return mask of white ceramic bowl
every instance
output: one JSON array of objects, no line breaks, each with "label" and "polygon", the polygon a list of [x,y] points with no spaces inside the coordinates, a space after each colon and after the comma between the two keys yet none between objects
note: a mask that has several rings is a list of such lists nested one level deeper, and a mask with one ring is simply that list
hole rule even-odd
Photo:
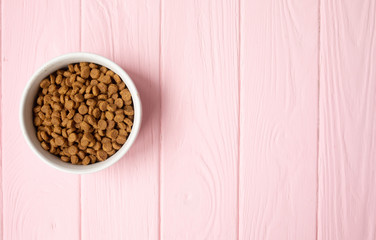
[{"label": "white ceramic bowl", "polygon": [[[22,131],[28,144],[37,156],[47,164],[59,170],[71,173],[82,174],[96,172],[104,169],[110,166],[119,160],[129,149],[134,142],[139,132],[142,116],[142,109],[139,94],[133,82],[126,72],[119,66],[107,58],[95,54],[78,52],[76,53],[71,53],[60,56],[49,61],[43,66],[35,72],[25,87],[21,101],[20,108],[20,122]],[[39,89],[39,82],[57,70],[65,67],[69,64],[78,62],[92,62],[104,66],[118,74],[125,83],[131,93],[134,107],[134,121],[131,133],[123,146],[113,155],[105,161],[87,165],[75,165],[61,161],[60,159],[42,148],[36,134],[36,130],[33,124],[33,113],[32,111],[37,93]]]}]

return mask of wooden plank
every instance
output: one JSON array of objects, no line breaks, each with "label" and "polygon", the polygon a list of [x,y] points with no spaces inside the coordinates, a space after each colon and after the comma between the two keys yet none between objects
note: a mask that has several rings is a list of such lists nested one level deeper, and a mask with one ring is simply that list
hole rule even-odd
[{"label": "wooden plank", "polygon": [[321,70],[320,79],[320,113],[319,178],[318,239],[376,239],[376,233],[376,176],[375,172],[376,166],[376,106],[376,44],[374,36],[376,32],[376,2],[371,0],[353,1],[333,1],[321,0],[321,37],[320,66]]},{"label": "wooden plank", "polygon": [[239,189],[240,211],[239,235],[240,239],[316,239],[317,169],[318,82],[318,0],[267,1],[247,1],[241,0],[241,48],[240,72],[241,77],[240,126],[240,176]]},{"label": "wooden plank", "polygon": [[24,140],[19,125],[19,104],[24,86],[34,71],[48,60],[61,54],[73,51],[79,51],[79,41],[80,37],[79,28],[79,2],[71,0],[65,1],[50,1],[46,0],[32,1],[13,0],[11,1],[2,1],[2,121],[2,142],[3,200],[3,231],[3,239],[78,239],[80,234],[79,195],[79,180],[78,176],[62,173],[49,167],[35,156]]},{"label": "wooden plank", "polygon": [[159,234],[159,158],[160,116],[159,75],[159,18],[160,9],[158,0],[132,1],[134,0],[118,1],[97,0],[99,1],[83,0],[82,5],[82,50],[100,54],[113,60],[125,69],[134,81],[140,93],[144,112],[141,132],[129,153],[115,165],[100,173],[82,176],[82,239],[157,239]]},{"label": "wooden plank", "polygon": [[238,32],[238,6],[237,1],[222,0],[186,1],[164,0],[162,4],[161,78],[162,84],[162,132],[161,199],[161,239],[236,239],[238,215],[237,203],[238,155]]}]

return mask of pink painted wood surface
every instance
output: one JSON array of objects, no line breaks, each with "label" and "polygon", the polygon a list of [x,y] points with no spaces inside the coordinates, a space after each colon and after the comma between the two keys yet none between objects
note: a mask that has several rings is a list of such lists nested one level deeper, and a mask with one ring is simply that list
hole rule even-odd
[{"label": "pink painted wood surface", "polygon": [[238,156],[238,52],[238,3],[234,1],[186,1],[164,0],[162,4],[161,73],[162,90],[161,163],[161,239],[237,239],[238,208],[237,190]]},{"label": "pink painted wood surface", "polygon": [[376,2],[371,0],[353,1],[348,0],[344,1],[321,1],[320,79],[320,102],[319,179],[318,234],[319,239],[376,239],[376,161],[376,71],[376,44],[374,35],[376,31]]},{"label": "pink painted wood surface", "polygon": [[48,60],[64,53],[75,51],[79,51],[79,42],[80,38],[79,25],[80,14],[78,1],[63,1],[49,5],[50,0],[31,1],[13,0],[11,1],[2,1],[2,78],[2,149],[3,219],[3,239],[78,239],[80,235],[80,207],[79,176],[65,174],[51,168],[40,161],[27,145],[21,133],[18,116],[20,99],[24,86],[35,70]]},{"label": "pink painted wood surface", "polygon": [[140,1],[127,0],[123,1],[114,1],[100,0],[96,1],[82,0],[82,9],[86,9],[82,13],[82,51],[98,53],[113,60],[126,70],[135,83],[140,93],[144,111],[142,129],[137,140],[125,157],[114,166],[100,173],[82,176],[82,239],[158,239],[159,233],[159,195],[160,117],[159,72],[159,48],[160,40],[159,31],[160,27],[159,22],[160,16],[159,1],[152,0]]},{"label": "pink painted wood surface", "polygon": [[[376,5],[374,1],[304,0],[275,1],[219,0],[186,1],[166,0],[114,0],[46,1],[1,0],[1,10],[0,150],[1,156],[0,239],[276,239],[376,239],[375,145],[376,61],[375,42],[374,38]],[[135,144],[122,160],[110,168],[99,173],[81,176],[61,173],[45,165],[28,148],[19,128],[18,105],[23,88],[34,71],[52,57],[75,51],[86,51],[100,54],[114,60],[130,74],[140,92],[144,110],[142,130]]]},{"label": "pink painted wood surface", "polygon": [[240,196],[240,225],[239,231],[240,239],[316,239],[317,148],[318,76],[318,2],[314,0],[272,1],[243,1],[241,7],[241,56],[240,69],[241,73],[240,132],[240,180],[239,184]]}]

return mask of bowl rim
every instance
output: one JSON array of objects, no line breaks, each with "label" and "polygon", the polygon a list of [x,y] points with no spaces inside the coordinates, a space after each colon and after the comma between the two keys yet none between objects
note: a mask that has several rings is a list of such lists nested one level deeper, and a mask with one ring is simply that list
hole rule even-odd
[{"label": "bowl rim", "polygon": [[[23,90],[19,110],[20,122],[22,133],[27,143],[32,150],[38,157],[40,159],[48,165],[63,172],[78,174],[94,173],[109,167],[121,159],[131,147],[139,134],[142,118],[142,106],[140,97],[136,87],[132,80],[124,69],[110,59],[97,54],[85,52],[73,52],[71,53],[63,54],[48,61],[35,71],[26,84]],[[75,165],[61,161],[58,157],[41,148],[40,144],[36,145],[32,138],[36,138],[36,133],[35,129],[31,129],[34,135],[30,134],[31,130],[27,130],[25,113],[26,109],[26,101],[30,99],[28,95],[31,88],[37,84],[44,78],[56,70],[49,70],[66,61],[71,60],[70,63],[85,62],[92,62],[106,67],[119,75],[130,91],[131,92],[135,115],[133,123],[132,129],[126,141],[116,153],[104,161],[93,164],[86,165]],[[64,66],[59,66],[58,69],[62,68]],[[33,117],[31,115],[31,121],[33,121]]]}]

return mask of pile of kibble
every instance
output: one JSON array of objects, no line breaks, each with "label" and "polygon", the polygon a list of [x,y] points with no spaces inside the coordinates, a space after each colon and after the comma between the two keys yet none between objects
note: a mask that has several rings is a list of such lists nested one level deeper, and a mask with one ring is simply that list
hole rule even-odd
[{"label": "pile of kibble", "polygon": [[37,137],[41,144],[42,148],[59,157],[62,161],[74,164],[81,164],[85,165],[99,161],[103,161],[114,154],[125,142],[132,129],[134,113],[132,97],[125,84],[117,74],[103,66],[99,66],[93,63],[80,63],[72,64],[49,75],[46,79],[42,80],[33,111],[34,115],[34,122],[37,132]]}]

